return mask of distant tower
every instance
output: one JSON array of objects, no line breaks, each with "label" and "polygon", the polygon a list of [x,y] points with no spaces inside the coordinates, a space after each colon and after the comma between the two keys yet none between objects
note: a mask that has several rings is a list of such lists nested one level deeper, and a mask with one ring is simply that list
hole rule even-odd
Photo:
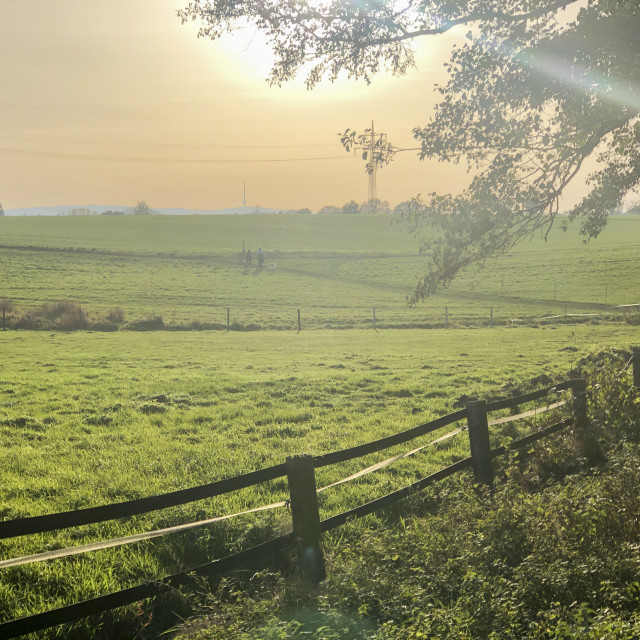
[{"label": "distant tower", "polygon": [[246,181],[243,181],[243,207],[246,207]]},{"label": "distant tower", "polygon": [[375,136],[374,123],[372,120],[371,132],[369,142],[368,157],[371,164],[371,171],[369,175],[368,190],[368,200],[370,213],[377,213],[377,196],[376,179],[377,163],[374,158],[375,142]]},{"label": "distant tower", "polygon": [[375,135],[374,122],[372,121],[371,129],[366,131],[363,139],[362,146],[357,146],[362,152],[366,151],[366,156],[369,163],[368,200],[369,213],[378,213],[377,187],[376,184],[376,175],[379,162],[376,157],[376,152],[384,149],[387,145],[386,138],[386,134]]}]

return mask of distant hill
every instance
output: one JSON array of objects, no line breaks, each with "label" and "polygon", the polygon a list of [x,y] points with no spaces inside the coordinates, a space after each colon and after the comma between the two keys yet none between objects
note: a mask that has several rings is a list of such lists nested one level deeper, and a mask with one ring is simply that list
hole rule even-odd
[{"label": "distant hill", "polygon": [[[15,209],[7,209],[5,212],[7,216],[57,216],[80,215],[100,215],[108,211],[123,211],[128,214],[134,207],[118,205],[61,205],[45,207],[34,207]],[[217,210],[207,209],[163,208],[154,209],[158,214],[165,215],[223,215],[246,214],[269,214],[289,211],[285,209],[278,209],[248,206]]]}]

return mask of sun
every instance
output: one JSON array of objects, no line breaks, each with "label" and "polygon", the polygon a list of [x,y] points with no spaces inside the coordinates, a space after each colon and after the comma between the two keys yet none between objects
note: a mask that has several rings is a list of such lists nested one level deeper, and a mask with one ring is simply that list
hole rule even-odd
[{"label": "sun", "polygon": [[[275,56],[264,34],[252,24],[237,30],[232,34],[226,34],[221,39],[228,53],[230,61],[245,73],[263,78],[267,77],[272,68],[275,61]],[[306,0],[310,8],[319,9],[330,6],[333,0]]]},{"label": "sun", "polygon": [[264,35],[255,28],[248,27],[233,34],[228,34],[222,37],[221,41],[227,53],[225,57],[234,71],[254,77],[266,78],[272,68],[275,61],[275,56]]}]

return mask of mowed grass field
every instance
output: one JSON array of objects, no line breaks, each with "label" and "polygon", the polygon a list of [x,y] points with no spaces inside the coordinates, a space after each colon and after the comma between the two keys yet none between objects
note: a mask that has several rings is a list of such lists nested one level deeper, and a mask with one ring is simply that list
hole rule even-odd
[{"label": "mowed grass field", "polygon": [[[232,328],[269,329],[297,329],[297,312],[300,308],[303,329],[371,327],[374,306],[378,328],[444,327],[446,306],[450,326],[488,326],[492,310],[495,324],[530,321],[555,315],[592,313],[602,320],[621,313],[615,306],[640,302],[640,217],[613,218],[601,237],[585,246],[575,224],[564,232],[556,225],[547,242],[537,237],[480,270],[465,273],[451,288],[412,309],[405,303],[424,267],[426,259],[418,253],[418,242],[389,216],[350,216],[253,215],[247,216],[200,216],[1,218],[0,296],[11,300],[20,308],[68,299],[81,305],[93,318],[102,316],[114,307],[123,309],[126,320],[160,316],[168,327],[190,328],[202,323],[226,327],[228,309]],[[254,253],[260,245],[277,269],[246,268],[242,258],[242,243]]]},{"label": "mowed grass field", "polygon": [[[638,328],[607,315],[589,324],[514,327],[507,319],[563,313],[566,299],[569,312],[610,313],[609,305],[639,302],[640,219],[614,219],[600,240],[585,247],[575,229],[554,233],[547,244],[535,239],[482,271],[466,275],[450,290],[411,310],[404,302],[424,264],[415,240],[385,216],[303,216],[155,217],[0,218],[2,277],[0,298],[12,299],[18,308],[71,299],[96,316],[120,306],[129,319],[160,314],[169,326],[188,327],[193,322],[225,322],[228,307],[232,321],[262,329],[254,332],[197,331],[118,332],[0,331],[0,519],[9,519],[98,505],[192,486],[283,462],[288,455],[333,451],[395,433],[453,411],[462,396],[493,397],[510,394],[541,374],[560,378],[583,357],[608,347],[626,348],[639,344]],[[0,570],[0,620],[7,620],[121,589],[217,558],[287,530],[291,516],[284,508],[243,517],[198,530],[52,562]],[[286,479],[219,498],[119,521],[0,542],[1,559],[116,537],[246,509],[287,498]],[[389,469],[320,494],[322,518],[403,486],[469,454],[466,436],[461,434]],[[135,636],[147,619],[136,606],[46,633],[42,637],[110,638]],[[396,453],[412,449],[414,444],[317,472],[321,487]],[[245,269],[240,256],[243,239],[248,249],[264,248],[277,270]],[[495,444],[518,434],[512,426],[493,432]],[[406,328],[443,325],[447,305],[453,330]],[[377,308],[378,331],[371,329],[371,307]],[[301,308],[303,331],[297,334],[297,308]],[[445,429],[415,443],[421,445],[445,433]],[[491,305],[497,326],[486,327]],[[533,430],[535,420],[516,428]]]}]

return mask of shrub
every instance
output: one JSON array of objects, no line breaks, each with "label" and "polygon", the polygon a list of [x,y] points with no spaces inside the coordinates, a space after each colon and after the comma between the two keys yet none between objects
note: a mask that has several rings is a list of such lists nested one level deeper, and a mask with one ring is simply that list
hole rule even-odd
[{"label": "shrub", "polygon": [[165,327],[163,320],[161,316],[154,316],[140,319],[130,322],[123,326],[123,329],[134,331],[142,331],[159,330]]},{"label": "shrub", "polygon": [[82,307],[76,303],[71,301],[61,301],[54,303],[46,303],[40,306],[26,310],[22,315],[14,324],[14,328],[19,329],[55,329],[67,331],[81,329],[85,329],[89,327],[89,321]]},{"label": "shrub", "polygon": [[125,319],[125,315],[123,310],[118,307],[114,307],[109,310],[105,318],[111,323],[118,324],[122,324]]}]

